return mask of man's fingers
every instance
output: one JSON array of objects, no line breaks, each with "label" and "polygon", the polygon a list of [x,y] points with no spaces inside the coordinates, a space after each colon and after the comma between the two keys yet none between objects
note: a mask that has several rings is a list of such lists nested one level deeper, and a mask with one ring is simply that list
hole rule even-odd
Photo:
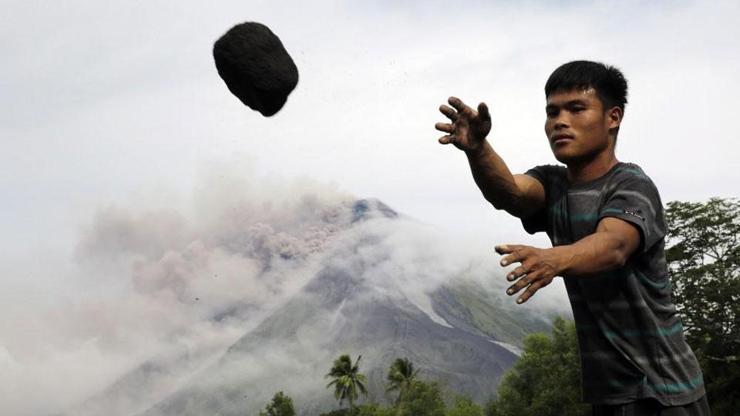
[{"label": "man's fingers", "polygon": [[447,135],[440,137],[438,140],[439,143],[447,145],[446,144],[454,143],[454,136],[450,135]]},{"label": "man's fingers", "polygon": [[520,262],[526,258],[526,254],[525,250],[519,249],[518,248],[512,250],[509,254],[503,257],[500,262],[501,266],[506,266],[511,264],[515,262]]},{"label": "man's fingers", "polygon": [[502,266],[506,266],[511,264],[515,262],[521,261],[521,256],[517,253],[513,253],[506,256],[501,259],[500,264]]},{"label": "man's fingers", "polygon": [[521,278],[508,288],[506,292],[509,296],[517,293],[521,290],[534,283],[540,279],[541,272],[537,271],[532,272],[527,274],[524,274]]},{"label": "man's fingers", "polygon": [[460,113],[464,113],[469,114],[472,112],[472,109],[461,101],[461,100],[455,97],[451,97],[448,99],[448,103],[453,107]]},{"label": "man's fingers", "polygon": [[478,106],[478,112],[481,118],[484,119],[490,119],[490,115],[489,110],[487,106],[484,102],[480,102]]},{"label": "man's fingers", "polygon": [[500,244],[502,245],[498,245],[494,248],[497,253],[502,255],[510,253],[524,246],[513,244]]},{"label": "man's fingers", "polygon": [[457,112],[450,107],[445,105],[441,105],[439,108],[439,111],[453,122],[457,120],[458,117]]},{"label": "man's fingers", "polygon": [[543,280],[537,280],[528,287],[516,301],[519,304],[526,302],[530,298],[541,288],[548,283]]},{"label": "man's fingers", "polygon": [[506,291],[507,295],[511,296],[515,294],[532,283],[532,281],[530,277],[525,275],[525,276],[509,287]]},{"label": "man's fingers", "polygon": [[507,280],[512,281],[523,276],[528,273],[528,268],[523,265],[516,268],[508,274],[507,275]]},{"label": "man's fingers", "polygon": [[439,122],[434,125],[437,130],[449,133],[452,133],[454,129],[453,125],[449,123],[443,123]]},{"label": "man's fingers", "polygon": [[523,294],[517,299],[517,303],[523,303],[527,301],[531,297],[540,289],[548,285],[553,281],[554,277],[546,274],[537,278]]}]

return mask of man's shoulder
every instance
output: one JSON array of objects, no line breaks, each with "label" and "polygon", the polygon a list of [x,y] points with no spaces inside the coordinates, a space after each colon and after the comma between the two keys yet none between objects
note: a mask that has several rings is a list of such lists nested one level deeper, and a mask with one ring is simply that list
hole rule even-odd
[{"label": "man's shoulder", "polygon": [[614,172],[614,176],[624,178],[630,178],[630,177],[648,180],[650,180],[650,178],[641,167],[637,164],[629,162],[620,162],[615,168]]},{"label": "man's shoulder", "polygon": [[567,181],[567,168],[561,165],[547,164],[537,165],[524,173],[539,180],[544,183],[553,181],[558,182],[563,182]]},{"label": "man's shoulder", "polygon": [[554,174],[561,173],[566,173],[567,175],[567,170],[566,166],[554,164],[543,164],[532,167],[530,170],[552,173]]},{"label": "man's shoulder", "polygon": [[621,162],[615,167],[607,186],[607,191],[613,191],[620,188],[636,188],[646,192],[658,194],[657,187],[649,175],[638,165],[634,163],[625,162]]}]

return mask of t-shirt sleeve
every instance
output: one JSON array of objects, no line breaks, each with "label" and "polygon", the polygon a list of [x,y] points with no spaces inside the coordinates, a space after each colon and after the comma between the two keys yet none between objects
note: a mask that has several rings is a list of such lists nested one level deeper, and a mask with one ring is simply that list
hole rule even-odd
[{"label": "t-shirt sleeve", "polygon": [[[545,203],[542,208],[533,214],[525,218],[521,218],[522,225],[527,233],[534,234],[538,232],[545,232],[547,229],[547,203]],[[545,189],[546,201],[548,201],[549,190],[548,187],[548,166],[537,166],[525,172],[525,174],[534,178],[540,182]]]},{"label": "t-shirt sleeve", "polygon": [[665,237],[665,227],[662,204],[657,189],[651,180],[639,169],[630,169],[619,173],[615,179],[615,183],[609,191],[599,213],[599,221],[606,217],[615,217],[633,224],[640,232],[641,242],[639,250],[643,254]]}]

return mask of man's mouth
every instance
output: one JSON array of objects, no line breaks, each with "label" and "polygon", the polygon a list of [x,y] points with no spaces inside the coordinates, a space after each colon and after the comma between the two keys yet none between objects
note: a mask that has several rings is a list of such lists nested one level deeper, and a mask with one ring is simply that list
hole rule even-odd
[{"label": "man's mouth", "polygon": [[572,135],[562,134],[561,135],[557,135],[552,138],[552,143],[555,144],[563,144],[568,142],[569,141],[573,140],[574,137]]}]

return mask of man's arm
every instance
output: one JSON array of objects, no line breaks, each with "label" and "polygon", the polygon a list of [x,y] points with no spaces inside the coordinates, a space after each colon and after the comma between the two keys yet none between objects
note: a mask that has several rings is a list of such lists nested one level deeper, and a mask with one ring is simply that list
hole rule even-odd
[{"label": "man's arm", "polygon": [[538,180],[524,174],[512,175],[505,162],[485,140],[480,150],[474,151],[466,151],[473,178],[486,200],[490,202],[496,209],[501,209],[518,218],[526,218],[541,209],[545,203],[545,190],[543,186]]},{"label": "man's arm", "polygon": [[508,254],[500,260],[503,267],[517,262],[522,264],[506,275],[509,281],[518,280],[507,290],[507,294],[513,295],[526,288],[523,294],[517,299],[517,303],[522,303],[529,299],[536,291],[550,283],[555,277],[564,275],[587,278],[594,274],[611,270],[624,266],[628,259],[640,246],[641,237],[637,227],[622,219],[607,217],[599,221],[596,232],[572,244],[543,249],[520,245],[502,245],[495,247],[498,254]]},{"label": "man's arm", "polygon": [[539,181],[526,175],[512,175],[504,161],[495,151],[486,139],[491,127],[491,119],[486,103],[480,103],[477,112],[455,97],[450,97],[448,101],[454,109],[445,105],[440,106],[440,111],[453,123],[436,123],[435,128],[448,134],[438,140],[443,144],[452,144],[466,153],[474,180],[486,199],[497,209],[502,209],[514,216],[524,218],[536,212],[545,205],[545,189]]}]

